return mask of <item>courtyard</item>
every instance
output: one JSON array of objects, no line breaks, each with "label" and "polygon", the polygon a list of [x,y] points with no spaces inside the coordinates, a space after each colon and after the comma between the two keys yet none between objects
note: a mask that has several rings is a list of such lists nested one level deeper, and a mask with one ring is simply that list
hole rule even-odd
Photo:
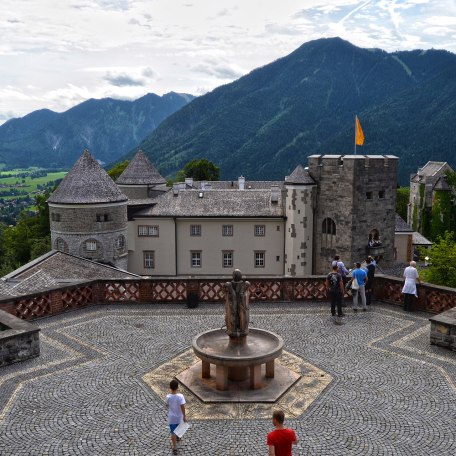
[{"label": "courtyard", "polygon": [[[180,443],[179,455],[267,455],[266,434],[273,428],[269,417],[276,406],[286,412],[286,425],[295,430],[299,440],[293,455],[455,455],[456,395],[456,353],[429,344],[429,314],[420,312],[406,313],[399,307],[374,302],[369,311],[355,314],[347,307],[343,326],[334,325],[327,303],[264,303],[251,304],[251,326],[270,330],[283,336],[285,352],[280,361],[299,371],[302,377],[276,404],[203,404],[183,387],[191,427]],[[183,304],[113,304],[92,307],[34,321],[41,329],[41,357],[2,368],[0,372],[0,455],[5,456],[30,455],[171,455],[164,398],[170,378],[195,362],[191,349],[192,337],[206,330],[221,327],[224,323],[224,304],[203,304],[195,309],[186,309]]]}]

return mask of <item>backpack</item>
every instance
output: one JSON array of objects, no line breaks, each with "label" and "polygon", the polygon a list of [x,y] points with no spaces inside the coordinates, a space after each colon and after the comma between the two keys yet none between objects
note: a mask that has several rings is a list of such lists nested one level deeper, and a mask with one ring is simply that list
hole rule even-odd
[{"label": "backpack", "polygon": [[332,273],[331,273],[328,275],[328,279],[331,291],[336,291],[340,290],[340,283],[341,277],[339,273],[334,274]]}]

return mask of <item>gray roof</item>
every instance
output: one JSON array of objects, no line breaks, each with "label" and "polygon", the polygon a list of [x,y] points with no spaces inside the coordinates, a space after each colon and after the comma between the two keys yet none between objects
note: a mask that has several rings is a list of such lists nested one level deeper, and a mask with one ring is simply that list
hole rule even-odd
[{"label": "gray roof", "polygon": [[50,203],[68,203],[73,204],[96,203],[106,203],[127,201],[127,197],[123,194],[111,178],[88,151],[84,149],[84,152],[48,200]]},{"label": "gray roof", "polygon": [[315,183],[314,179],[310,176],[309,172],[301,165],[298,165],[294,170],[290,176],[285,177],[285,183],[288,184],[305,184],[303,185],[315,184]]},{"label": "gray roof", "polygon": [[116,181],[117,184],[122,185],[152,185],[165,184],[166,180],[163,178],[144,153],[140,149]]},{"label": "gray roof", "polygon": [[15,281],[25,279],[40,271],[59,283],[65,282],[91,280],[96,279],[132,279],[141,277],[137,275],[111,266],[102,264],[86,259],[59,251],[53,250],[32,261],[4,277],[4,279]]},{"label": "gray roof", "polygon": [[11,285],[10,287],[7,283],[0,279],[0,299],[7,297],[14,295],[13,294],[11,291]]},{"label": "gray roof", "polygon": [[451,188],[447,181],[446,176],[444,175],[442,175],[438,180],[434,186],[433,189],[436,190],[447,191],[451,191]]},{"label": "gray roof", "polygon": [[172,190],[155,200],[156,204],[153,207],[144,209],[136,212],[135,216],[161,216],[172,217],[176,216],[185,217],[284,217],[282,194],[283,193],[279,192],[277,203],[271,203],[271,191],[263,189],[235,190],[223,190],[217,189],[205,190],[188,189],[179,191],[176,197]]},{"label": "gray roof", "polygon": [[429,246],[433,244],[433,243],[423,236],[421,233],[417,232],[413,232],[412,239],[412,244],[415,245],[425,245]]},{"label": "gray roof", "polygon": [[395,232],[413,232],[413,229],[409,226],[411,225],[407,224],[396,212],[395,225]]},{"label": "gray roof", "polygon": [[419,171],[419,174],[425,176],[433,176],[439,171],[447,164],[446,162],[428,161],[426,165]]},{"label": "gray roof", "polygon": [[[187,185],[186,188],[192,188],[199,189],[203,188],[203,184],[215,190],[239,190],[239,180],[233,180],[231,181],[193,181],[192,185]],[[284,187],[284,181],[252,181],[246,180],[244,185],[245,189],[269,189],[273,186],[279,186],[282,190]]]},{"label": "gray roof", "polygon": [[11,291],[13,295],[29,294],[40,291],[57,286],[58,282],[51,277],[45,272],[41,270],[36,270],[34,273],[12,286]]}]

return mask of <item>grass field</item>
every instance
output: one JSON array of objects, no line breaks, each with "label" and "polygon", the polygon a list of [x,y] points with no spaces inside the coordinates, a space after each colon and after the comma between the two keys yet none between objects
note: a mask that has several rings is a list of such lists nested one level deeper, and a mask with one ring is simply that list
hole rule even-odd
[{"label": "grass field", "polygon": [[[15,188],[20,191],[24,191],[29,195],[39,191],[38,186],[47,187],[49,183],[63,178],[68,172],[48,172],[45,170],[37,168],[28,168],[26,169],[17,169],[5,171],[0,171],[0,198],[6,200],[22,198],[28,195],[21,195],[2,196],[1,193],[9,190]],[[46,176],[33,177],[30,175],[35,172],[46,172]]]}]

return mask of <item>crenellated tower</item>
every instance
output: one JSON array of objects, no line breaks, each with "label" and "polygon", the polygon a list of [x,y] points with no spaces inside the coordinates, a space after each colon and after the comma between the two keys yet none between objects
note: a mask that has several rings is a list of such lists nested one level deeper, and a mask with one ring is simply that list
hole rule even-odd
[{"label": "crenellated tower", "polygon": [[398,158],[390,155],[350,155],[346,156],[336,155],[313,155],[308,158],[309,162],[309,173],[317,183],[316,205],[314,215],[314,274],[320,274],[328,271],[331,260],[337,253],[348,267],[352,267],[354,261],[362,261],[368,254],[381,259],[381,263],[387,264],[393,261],[396,201],[397,173]]}]

